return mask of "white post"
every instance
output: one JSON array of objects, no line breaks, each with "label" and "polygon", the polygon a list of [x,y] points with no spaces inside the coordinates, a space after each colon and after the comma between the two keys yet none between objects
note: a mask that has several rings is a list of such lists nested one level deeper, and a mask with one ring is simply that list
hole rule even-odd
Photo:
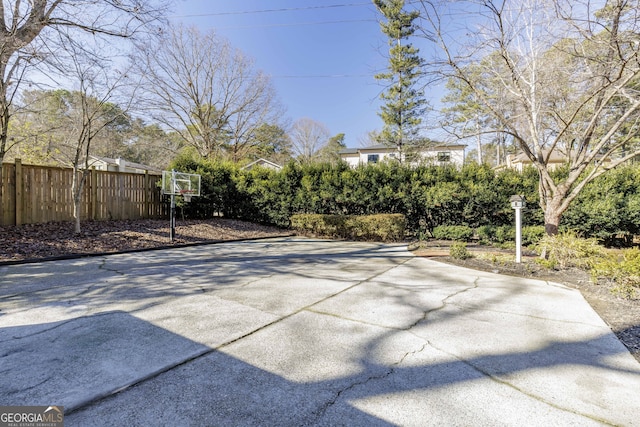
[{"label": "white post", "polygon": [[514,195],[510,197],[511,206],[515,210],[516,230],[516,263],[521,263],[521,248],[522,244],[521,223],[521,212],[522,208],[526,206],[526,202],[524,196],[520,195]]},{"label": "white post", "polygon": [[175,170],[172,169],[171,184],[171,190],[172,190],[171,194],[170,215],[170,239],[172,243],[175,238],[175,225],[176,221],[175,217],[176,215],[175,194],[174,196],[175,190]]},{"label": "white post", "polygon": [[521,207],[515,208],[516,231],[516,263],[521,263],[521,239]]}]

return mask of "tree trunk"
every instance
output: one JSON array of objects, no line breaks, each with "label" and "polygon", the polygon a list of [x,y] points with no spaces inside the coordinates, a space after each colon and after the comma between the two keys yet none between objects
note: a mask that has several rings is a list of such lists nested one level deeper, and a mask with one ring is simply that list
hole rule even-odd
[{"label": "tree trunk", "polygon": [[558,228],[560,225],[560,220],[562,217],[562,210],[560,207],[561,199],[557,198],[548,200],[544,211],[544,230],[548,236],[555,236],[558,232]]},{"label": "tree trunk", "polygon": [[72,197],[74,206],[73,207],[73,213],[75,221],[74,231],[77,235],[81,232],[81,211],[82,195],[85,179],[85,171],[79,171],[74,167],[72,182]]},{"label": "tree trunk", "polygon": [[546,210],[544,215],[545,221],[545,231],[548,236],[553,236],[558,234],[558,230],[561,217],[561,214],[557,210],[550,206],[548,206]]},{"label": "tree trunk", "polygon": [[77,235],[81,232],[80,211],[80,201],[74,199],[74,212],[75,222],[74,231]]},{"label": "tree trunk", "polygon": [[569,187],[566,182],[559,185],[555,185],[551,177],[545,164],[539,168],[540,177],[539,186],[541,205],[543,209],[544,213],[545,231],[547,236],[553,236],[558,234],[558,230],[562,215],[566,209],[567,192]]}]

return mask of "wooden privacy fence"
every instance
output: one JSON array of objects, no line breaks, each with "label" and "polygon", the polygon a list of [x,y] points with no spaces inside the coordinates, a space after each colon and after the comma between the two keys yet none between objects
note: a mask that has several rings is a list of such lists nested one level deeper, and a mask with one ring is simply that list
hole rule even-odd
[{"label": "wooden privacy fence", "polygon": [[[44,166],[24,165],[17,158],[15,163],[3,163],[2,168],[0,199],[2,209],[0,213],[0,225],[15,225],[73,220],[73,200],[71,188],[73,173],[73,169]],[[107,171],[100,171],[92,169],[86,179],[82,195],[81,220],[124,220],[162,217],[166,214],[166,205],[163,201],[158,183],[162,175],[126,173]]]}]

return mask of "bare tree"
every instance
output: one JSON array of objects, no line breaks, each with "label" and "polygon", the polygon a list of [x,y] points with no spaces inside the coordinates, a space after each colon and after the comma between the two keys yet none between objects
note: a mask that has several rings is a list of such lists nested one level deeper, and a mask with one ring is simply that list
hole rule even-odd
[{"label": "bare tree", "polygon": [[176,26],[167,28],[152,41],[140,45],[134,56],[139,65],[138,71],[145,82],[148,108],[153,118],[181,136],[187,145],[194,146],[202,157],[219,156],[228,152],[235,162],[244,156],[255,140],[252,136],[259,127],[266,123],[275,123],[282,113],[276,101],[274,90],[268,77],[253,67],[252,61],[213,32],[203,34],[195,28]]},{"label": "bare tree", "polygon": [[300,163],[308,163],[314,160],[318,155],[321,149],[326,146],[331,135],[327,127],[321,123],[308,118],[302,118],[295,121],[289,134],[292,142],[292,150],[295,156]]},{"label": "bare tree", "polygon": [[[60,162],[73,167],[72,195],[74,205],[75,233],[81,232],[81,213],[83,189],[89,172],[93,146],[99,135],[106,133],[122,124],[131,122],[128,113],[136,94],[135,85],[131,84],[127,71],[117,69],[110,59],[100,57],[96,54],[86,52],[86,48],[69,40],[60,44],[65,46],[65,52],[59,52],[57,65],[60,73],[64,73],[72,86],[73,90],[57,90],[59,111],[55,115],[60,125],[55,134],[60,140],[60,148],[57,156]],[[60,33],[61,38],[70,38],[69,34]],[[108,47],[96,45],[97,49],[104,50]]]},{"label": "bare tree", "polygon": [[11,148],[8,136],[8,130],[12,112],[12,105],[21,85],[26,79],[27,72],[32,68],[39,68],[44,62],[56,57],[58,49],[56,33],[60,31],[75,32],[78,38],[84,34],[94,38],[101,37],[112,37],[129,38],[148,24],[157,20],[167,8],[168,0],[145,1],[141,0],[32,0],[25,2],[18,0],[3,0],[0,4],[0,16],[3,20],[3,24],[0,28],[0,169],[7,150]]},{"label": "bare tree", "polygon": [[[467,88],[483,113],[495,118],[496,129],[510,136],[533,163],[539,173],[540,205],[544,213],[547,234],[556,234],[563,213],[588,182],[640,154],[638,135],[640,121],[640,5],[638,0],[615,0],[604,2],[585,0],[497,0],[449,2],[436,0],[420,0],[423,34],[437,45],[441,54],[430,62],[443,79],[454,79]],[[567,175],[554,175],[550,171],[549,160],[556,153],[565,154],[567,161]],[[461,28],[459,17],[462,13],[474,27]]]}]

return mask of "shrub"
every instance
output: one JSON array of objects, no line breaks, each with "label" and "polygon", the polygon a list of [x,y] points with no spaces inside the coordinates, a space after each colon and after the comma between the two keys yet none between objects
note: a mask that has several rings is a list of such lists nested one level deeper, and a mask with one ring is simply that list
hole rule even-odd
[{"label": "shrub", "polygon": [[504,226],[496,227],[495,232],[495,242],[500,243],[511,242],[515,242],[515,227],[513,226],[506,225]]},{"label": "shrub", "polygon": [[541,239],[535,247],[540,254],[544,254],[548,264],[562,268],[576,267],[581,268],[589,268],[595,263],[606,256],[604,247],[600,246],[595,238],[585,239],[577,237],[574,232],[569,231],[553,236],[546,236]]},{"label": "shrub", "polygon": [[526,226],[522,228],[522,244],[525,246],[534,245],[538,243],[546,234],[544,226]]},{"label": "shrub", "polygon": [[[488,225],[484,225],[477,228],[475,231],[477,237],[480,241],[490,243],[495,243],[499,245],[505,244],[515,244],[516,231],[514,226],[503,226],[497,227]],[[545,230],[544,226],[526,226],[522,228],[522,233],[521,237],[523,246],[528,246],[537,244],[545,235]]]},{"label": "shrub", "polygon": [[496,227],[489,225],[484,225],[477,228],[475,232],[477,237],[481,242],[490,243],[495,241],[496,235]]},{"label": "shrub", "polygon": [[315,235],[330,236],[337,236],[339,232],[343,227],[340,223],[344,220],[344,216],[315,214],[296,214],[291,217],[290,221],[292,229],[305,233],[310,233]]},{"label": "shrub", "polygon": [[605,278],[614,282],[616,286],[612,289],[628,298],[634,298],[640,288],[640,249],[637,248],[623,250],[621,256],[617,255],[610,255],[595,262],[591,269],[592,280],[596,283],[599,278]]},{"label": "shrub", "polygon": [[357,216],[312,214],[299,214],[291,216],[291,227],[300,232],[326,237],[348,239],[374,241],[401,241],[404,237],[406,222],[404,215],[398,214],[386,214]]},{"label": "shrub", "polygon": [[378,214],[377,215],[355,216],[349,216],[346,222],[347,230],[351,233],[351,237],[357,240],[392,241],[399,241],[403,240],[406,226],[406,220],[403,214]]},{"label": "shrub", "polygon": [[472,257],[466,246],[466,243],[462,242],[455,242],[451,245],[449,253],[452,258],[457,259],[464,260]]},{"label": "shrub", "polygon": [[470,241],[473,236],[473,231],[470,227],[466,226],[455,226],[439,226],[434,228],[433,233],[433,237],[437,239],[447,240],[466,241]]}]

